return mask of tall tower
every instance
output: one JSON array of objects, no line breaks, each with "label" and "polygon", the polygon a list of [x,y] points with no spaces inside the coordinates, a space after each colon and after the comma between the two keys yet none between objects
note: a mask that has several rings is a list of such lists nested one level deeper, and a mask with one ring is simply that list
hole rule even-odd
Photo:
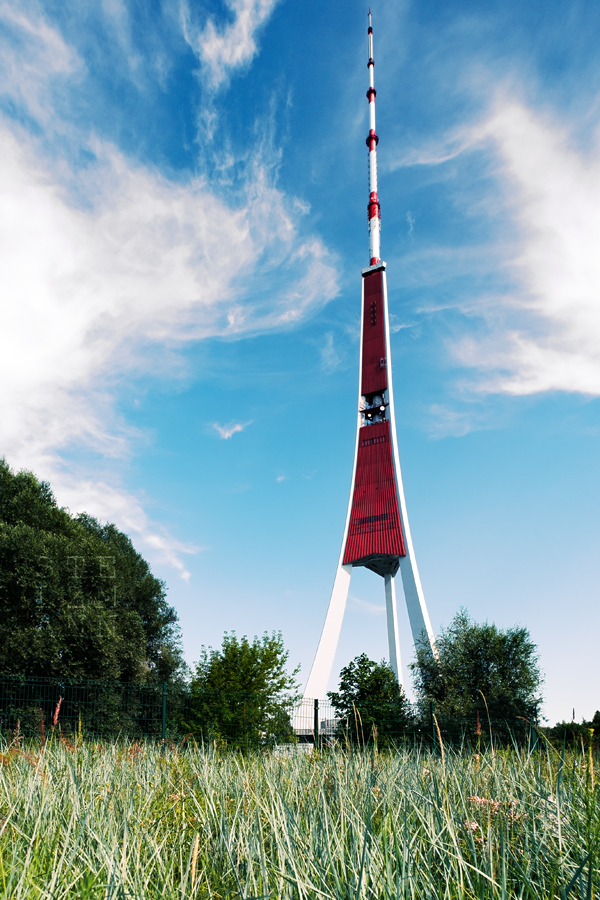
[{"label": "tall tower", "polygon": [[369,10],[368,41],[369,101],[369,133],[367,139],[369,166],[369,266],[362,270],[362,294],[357,431],[350,497],[340,557],[326,620],[304,694],[305,698],[320,698],[324,696],[337,647],[347,600],[353,567],[364,566],[383,578],[385,587],[390,664],[401,683],[401,666],[396,597],[396,574],[400,571],[413,639],[415,643],[425,635],[437,657],[437,650],[416,563],[406,509],[397,445],[390,348],[386,264],[380,259],[380,206],[377,183],[377,146],[379,139],[376,133],[372,16]]}]

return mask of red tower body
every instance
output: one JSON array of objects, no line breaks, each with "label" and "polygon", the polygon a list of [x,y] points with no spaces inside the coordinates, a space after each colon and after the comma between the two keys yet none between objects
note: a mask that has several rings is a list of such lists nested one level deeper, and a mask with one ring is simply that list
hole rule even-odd
[{"label": "red tower body", "polygon": [[383,291],[383,279],[382,270],[378,270],[364,275],[363,334],[361,364],[361,392],[363,396],[370,396],[383,392],[388,388],[387,369],[385,321]]},{"label": "red tower body", "polygon": [[402,530],[394,465],[390,423],[386,416],[388,391],[386,324],[382,267],[365,273],[363,277],[362,343],[361,354],[361,394],[365,402],[363,422],[359,430],[355,479],[348,532],[343,563],[365,566],[380,575],[397,574],[400,557],[406,555]]},{"label": "red tower body", "polygon": [[405,554],[394,472],[389,421],[383,421],[361,429],[360,433],[355,482],[348,534],[343,564],[363,565],[381,575],[397,573],[400,557]]}]

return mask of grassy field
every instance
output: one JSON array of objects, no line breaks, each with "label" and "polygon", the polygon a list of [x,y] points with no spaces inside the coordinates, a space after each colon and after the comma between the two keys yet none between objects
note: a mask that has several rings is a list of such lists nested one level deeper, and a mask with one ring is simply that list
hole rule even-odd
[{"label": "grassy field", "polygon": [[84,741],[79,748],[50,739],[43,749],[5,748],[0,771],[1,898],[259,898],[432,898],[593,898],[600,889],[599,848],[600,808],[586,751],[562,757],[553,750],[520,754],[514,751],[455,754],[446,748],[443,758],[416,751],[393,753],[332,751],[307,757],[217,755],[197,750],[121,744],[97,746]]}]

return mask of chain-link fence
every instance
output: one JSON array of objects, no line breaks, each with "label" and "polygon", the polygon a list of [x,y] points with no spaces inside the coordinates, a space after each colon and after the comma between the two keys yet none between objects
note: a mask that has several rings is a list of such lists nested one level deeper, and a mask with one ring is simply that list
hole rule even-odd
[{"label": "chain-link fence", "polygon": [[16,676],[0,676],[0,733],[6,741],[17,735],[44,740],[54,732],[69,740],[91,738],[163,739],[178,740],[188,738],[200,743],[241,750],[260,748],[296,749],[305,752],[334,745],[353,747],[377,746],[381,748],[410,745],[436,749],[443,745],[483,749],[492,743],[536,746],[539,731],[523,720],[489,722],[476,716],[473,721],[438,718],[432,706],[425,714],[415,708],[404,707],[400,715],[394,706],[362,704],[344,716],[339,716],[329,701],[305,700],[279,703],[260,695],[227,692],[197,695],[188,685],[147,684]]}]

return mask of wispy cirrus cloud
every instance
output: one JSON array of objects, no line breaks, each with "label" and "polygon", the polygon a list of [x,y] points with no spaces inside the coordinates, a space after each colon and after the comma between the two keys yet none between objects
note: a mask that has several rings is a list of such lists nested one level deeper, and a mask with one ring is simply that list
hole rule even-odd
[{"label": "wispy cirrus cloud", "polygon": [[454,159],[464,152],[472,149],[473,143],[473,132],[469,126],[459,126],[454,132],[446,135],[441,138],[437,137],[431,139],[429,143],[422,146],[403,148],[402,152],[393,157],[388,163],[389,170],[394,171],[400,168],[411,166],[425,166],[440,165]]},{"label": "wispy cirrus cloud", "polygon": [[354,607],[371,616],[379,617],[385,615],[386,611],[385,605],[376,604],[363,600],[351,594],[350,593],[349,598]]},{"label": "wispy cirrus cloud", "polygon": [[[576,149],[568,127],[556,117],[541,114],[522,103],[502,97],[485,120],[436,146],[414,151],[393,165],[442,165],[449,160],[475,153],[486,162],[486,179],[483,193],[470,187],[471,172],[458,168],[453,175],[453,201],[461,205],[464,216],[478,218],[493,237],[446,247],[442,242],[410,252],[405,257],[406,272],[420,288],[431,288],[431,297],[420,308],[429,316],[457,309],[465,314],[461,327],[454,327],[447,343],[454,361],[476,373],[460,390],[518,395],[560,391],[600,396],[600,191],[600,144],[587,151]],[[465,433],[476,425],[471,408],[455,414],[447,407],[434,408],[441,432]],[[470,286],[464,291],[438,289],[460,281]],[[490,290],[479,287],[487,278],[494,285]],[[488,223],[503,223],[499,230]]]},{"label": "wispy cirrus cloud", "polygon": [[335,345],[333,332],[328,332],[325,336],[325,341],[320,351],[321,359],[321,367],[326,372],[331,372],[338,368],[342,360],[341,354]]},{"label": "wispy cirrus cloud", "polygon": [[256,39],[257,30],[264,24],[279,0],[225,0],[233,19],[223,27],[216,25],[213,18],[209,18],[207,23],[201,28],[196,23],[191,9],[187,2],[182,8],[183,26],[186,39],[200,60],[205,77],[213,87],[218,87],[226,82],[232,70],[248,65],[252,61],[258,50]]},{"label": "wispy cirrus cloud", "polygon": [[217,423],[213,423],[213,427],[222,439],[227,440],[232,438],[234,434],[241,432],[252,423],[250,421],[245,423],[234,423],[223,425]]},{"label": "wispy cirrus cloud", "polygon": [[48,102],[49,80],[62,81],[82,68],[83,64],[76,51],[66,43],[59,31],[50,24],[34,4],[0,3],[0,94],[33,117],[38,123],[47,124],[52,116],[52,106]]}]

